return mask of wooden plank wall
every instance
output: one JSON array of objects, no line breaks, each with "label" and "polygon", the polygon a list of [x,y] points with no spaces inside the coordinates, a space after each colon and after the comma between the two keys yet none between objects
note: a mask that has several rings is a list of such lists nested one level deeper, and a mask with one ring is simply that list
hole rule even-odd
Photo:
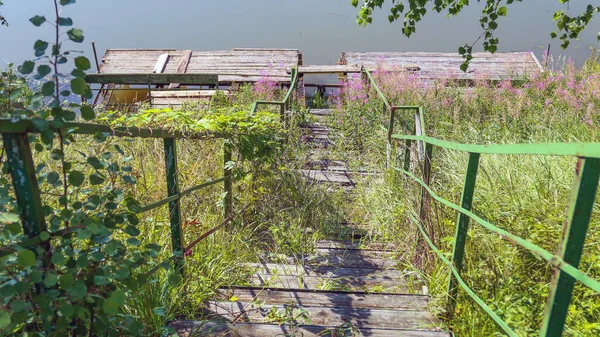
[{"label": "wooden plank wall", "polygon": [[459,54],[451,53],[421,52],[344,52],[340,63],[348,65],[363,66],[370,70],[374,70],[382,66],[387,70],[409,71],[413,72],[423,79],[431,79],[452,78],[466,80],[473,80],[479,78],[498,80],[508,78],[512,78],[543,71],[537,59],[531,52],[489,53],[473,53],[473,59],[466,73],[459,69],[464,60]]},{"label": "wooden plank wall", "polygon": [[169,57],[164,69],[163,73],[174,73],[181,72],[184,61],[188,59],[186,73],[200,73],[219,74],[219,82],[223,83],[240,82],[256,82],[262,74],[267,74],[273,81],[285,83],[290,81],[289,71],[292,67],[296,67],[301,59],[299,50],[241,49],[226,51],[192,52],[190,57],[187,51],[181,50],[159,49],[150,50],[146,49],[139,50],[129,49],[108,49],[104,57],[99,71],[104,74],[115,73],[152,73],[160,56],[167,53]]}]

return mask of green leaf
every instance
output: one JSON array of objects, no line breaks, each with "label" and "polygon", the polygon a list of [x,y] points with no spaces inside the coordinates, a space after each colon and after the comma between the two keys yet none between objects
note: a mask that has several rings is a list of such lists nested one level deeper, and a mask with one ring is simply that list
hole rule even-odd
[{"label": "green leaf", "polygon": [[85,176],[82,172],[78,171],[73,171],[69,173],[68,180],[69,184],[70,184],[76,187],[81,186],[85,180]]},{"label": "green leaf", "polygon": [[180,274],[176,272],[169,274],[168,281],[169,285],[173,286],[171,287],[176,287],[180,285],[183,279],[182,278]]},{"label": "green leaf", "polygon": [[44,55],[45,52],[48,47],[48,42],[41,40],[37,40],[34,44],[35,56],[39,57],[40,56]]},{"label": "green leaf", "polygon": [[497,11],[498,15],[502,16],[506,16],[507,14],[507,7],[503,6],[499,8],[498,9]]},{"label": "green leaf", "polygon": [[357,7],[358,5],[358,0],[351,0],[351,4],[353,7]]},{"label": "green leaf", "polygon": [[91,96],[91,91],[88,85],[83,78],[74,78],[71,82],[71,89],[74,94],[79,95],[86,97]]},{"label": "green leaf", "polygon": [[50,81],[48,82],[47,82],[42,85],[41,92],[44,96],[52,96],[55,92],[55,87],[56,89],[55,82],[51,81]]},{"label": "green leaf", "polygon": [[18,253],[17,258],[17,264],[22,267],[26,268],[35,265],[36,259],[35,253],[31,250],[25,249]]},{"label": "green leaf", "polygon": [[46,18],[43,16],[37,15],[33,17],[28,20],[34,25],[38,27],[42,25],[45,21],[46,23]]},{"label": "green leaf", "polygon": [[84,41],[83,31],[81,29],[77,28],[73,28],[66,32],[70,40],[77,43],[80,43]]},{"label": "green leaf", "polygon": [[42,242],[48,241],[50,238],[50,234],[46,231],[40,233],[39,237]]},{"label": "green leaf", "polygon": [[53,149],[50,154],[51,159],[56,160],[60,160],[64,158],[64,155],[62,151],[58,149]]},{"label": "green leaf", "polygon": [[105,182],[105,178],[98,174],[91,174],[89,178],[91,185],[95,186],[100,185]]},{"label": "green leaf", "polygon": [[80,109],[82,118],[87,121],[89,121],[95,119],[95,113],[92,107],[85,105],[87,106],[82,106]]},{"label": "green leaf", "polygon": [[71,274],[64,274],[60,276],[59,280],[59,284],[62,290],[67,290],[73,285],[74,281],[74,276]]},{"label": "green leaf", "polygon": [[2,224],[6,224],[15,223],[20,221],[20,219],[19,215],[11,213],[1,212],[0,213],[0,223]]},{"label": "green leaf", "polygon": [[131,184],[136,184],[136,179],[134,177],[130,176],[123,176],[123,179],[126,183]]},{"label": "green leaf", "polygon": [[51,73],[52,70],[50,66],[46,65],[40,65],[37,69],[37,76],[40,78],[42,78],[46,76]]},{"label": "green leaf", "polygon": [[60,5],[65,6],[70,5],[76,3],[76,0],[60,0]]},{"label": "green leaf", "polygon": [[58,173],[56,172],[50,172],[46,177],[46,181],[50,184],[52,185],[58,181],[60,177]]},{"label": "green leaf", "polygon": [[70,18],[66,18],[60,17],[58,21],[60,26],[72,26],[73,24],[73,20]]},{"label": "green leaf", "polygon": [[31,61],[25,61],[22,65],[18,67],[18,71],[22,74],[26,75],[32,73],[35,66],[35,62]]},{"label": "green leaf", "polygon": [[76,58],[75,59],[75,64],[77,68],[84,71],[87,70],[91,68],[91,64],[89,60],[85,57],[84,56],[80,56]]},{"label": "green leaf", "polygon": [[166,316],[166,311],[165,307],[157,307],[153,309],[153,312],[155,315],[163,317]]},{"label": "green leaf", "polygon": [[105,300],[104,301],[103,305],[103,309],[106,314],[113,315],[118,314],[120,306],[124,304],[125,300],[125,296],[122,290],[116,290],[111,293],[110,297]]},{"label": "green leaf", "polygon": [[7,327],[11,322],[11,315],[8,311],[4,310],[0,310],[0,329],[3,329]]},{"label": "green leaf", "polygon": [[460,69],[464,72],[466,72],[468,68],[469,65],[468,62],[464,62],[460,65]]}]

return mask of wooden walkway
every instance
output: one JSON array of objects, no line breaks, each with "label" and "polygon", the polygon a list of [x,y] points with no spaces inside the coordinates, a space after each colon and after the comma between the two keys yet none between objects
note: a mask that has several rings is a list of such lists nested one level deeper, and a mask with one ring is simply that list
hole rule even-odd
[{"label": "wooden walkway", "polygon": [[[352,224],[342,224],[339,233],[334,235],[335,239],[317,242],[316,250],[311,254],[278,258],[276,262],[267,257],[260,263],[246,264],[256,271],[246,286],[233,286],[220,290],[218,298],[207,303],[206,314],[213,319],[202,321],[178,321],[171,324],[181,336],[302,336],[306,337],[329,336],[414,337],[450,337],[450,333],[437,329],[439,322],[428,310],[429,300],[426,289],[415,273],[404,268],[400,263],[399,253],[385,243],[369,241],[364,229]],[[365,177],[364,173],[347,171],[345,161],[328,157],[330,127],[326,122],[330,109],[311,110],[316,121],[304,128],[304,141],[311,145],[318,159],[308,159],[306,169],[301,171],[308,181],[352,189],[358,179]],[[278,315],[298,315],[300,309],[308,316],[308,324],[299,319],[298,325],[273,319]]]},{"label": "wooden walkway", "polygon": [[473,58],[466,73],[459,69],[464,60],[458,53],[421,52],[343,52],[340,61],[341,65],[365,67],[369,70],[375,70],[382,67],[388,71],[405,71],[413,73],[418,77],[424,79],[444,79],[473,80],[478,78],[492,80],[509,79],[543,71],[542,66],[532,52],[488,53],[473,53]]}]

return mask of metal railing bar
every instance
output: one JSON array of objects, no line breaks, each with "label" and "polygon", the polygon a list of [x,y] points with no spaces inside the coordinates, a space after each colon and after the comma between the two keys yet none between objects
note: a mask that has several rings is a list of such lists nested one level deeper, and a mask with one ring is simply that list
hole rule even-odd
[{"label": "metal railing bar", "polygon": [[422,234],[425,240],[431,248],[447,267],[449,267],[456,280],[461,287],[502,329],[511,337],[518,337],[518,335],[508,326],[504,320],[503,320],[468,286],[461,277],[457,269],[453,265],[439,250],[433,243],[426,233],[417,217],[411,214],[410,217],[415,223]]},{"label": "metal railing bar", "polygon": [[364,73],[366,74],[369,80],[372,84],[378,95],[385,105],[389,111],[392,111],[392,106],[387,99],[376,83],[369,70],[363,68]]},{"label": "metal railing bar", "polygon": [[195,186],[185,190],[179,193],[163,199],[154,203],[141,207],[137,213],[143,213],[148,211],[159,207],[181,198],[186,195],[203,188],[211,186],[224,181],[229,177],[223,177],[218,179],[209,181]]},{"label": "metal railing bar", "polygon": [[600,282],[592,278],[587,274],[580,271],[557,256],[552,254],[544,249],[519,237],[499,228],[471,212],[439,196],[426,184],[412,173],[394,166],[395,170],[408,176],[425,188],[426,191],[437,201],[467,216],[485,228],[497,234],[515,244],[529,251],[558,269],[568,274],[589,288],[600,293]]},{"label": "metal railing bar", "polygon": [[[217,226],[208,231],[203,234],[186,246],[184,247],[183,252],[184,256],[195,246],[204,239],[223,227],[228,224],[232,221],[237,217],[245,212],[250,205],[246,205],[246,206],[236,213],[232,215],[227,218]],[[179,255],[172,255],[148,271],[145,275],[148,276],[160,269],[162,264],[168,263],[179,257]]]},{"label": "metal railing bar", "polygon": [[540,155],[563,156],[569,156],[595,158],[600,158],[600,142],[594,143],[561,143],[511,144],[492,144],[488,145],[464,144],[441,140],[426,136],[418,136],[393,134],[391,138],[402,140],[407,140],[422,141],[429,144],[447,149],[473,153],[488,154],[521,155]]}]

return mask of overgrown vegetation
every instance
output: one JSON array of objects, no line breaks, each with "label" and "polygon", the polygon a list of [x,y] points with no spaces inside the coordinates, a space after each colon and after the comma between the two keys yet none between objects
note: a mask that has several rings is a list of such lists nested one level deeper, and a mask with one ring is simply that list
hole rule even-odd
[{"label": "overgrown vegetation", "polygon": [[[373,76],[392,105],[420,106],[424,108],[426,131],[429,136],[458,142],[479,144],[553,142],[592,142],[598,139],[598,92],[600,78],[595,61],[591,59],[583,69],[577,69],[569,62],[558,70],[529,75],[518,81],[490,81],[484,76],[470,83],[449,80],[439,81],[424,81],[407,72],[396,71],[383,64]],[[576,158],[483,155],[475,194],[474,211],[485,219],[552,252],[557,251],[566,215],[568,200],[576,166]],[[547,264],[525,251],[473,223],[469,231],[464,279],[519,335],[537,336],[546,303],[552,270]],[[357,201],[348,207],[357,218],[368,220],[382,240],[393,240],[401,251],[407,252],[406,260],[417,262],[413,267],[428,281],[430,290],[436,299],[440,314],[444,311],[449,271],[441,263],[416,246],[418,231],[411,219],[411,214],[418,214],[420,188],[413,181],[393,172],[388,172],[385,182],[372,184]],[[354,146],[363,147],[362,156],[350,156],[357,159],[356,166],[374,165],[380,170],[385,170],[385,133],[381,128],[389,118],[373,90],[358,78],[349,80],[335,98],[339,111],[336,117],[339,127],[338,138],[355,140]],[[438,195],[459,204],[467,161],[467,154],[434,148],[431,186]],[[570,310],[565,336],[596,336],[600,331],[600,295],[580,285],[576,289]],[[500,328],[465,295],[461,293],[456,317],[447,323],[457,335],[472,336],[502,335]],[[428,227],[436,244],[448,257],[451,253],[455,230],[456,212],[432,202],[429,211]],[[595,206],[583,258],[580,268],[596,278],[600,277],[598,244],[600,239],[598,208]],[[395,133],[413,134],[414,114],[408,112],[400,115],[396,122]],[[397,166],[403,163],[402,147],[398,148]],[[412,167],[419,173],[414,151]],[[369,157],[379,158],[379,162],[370,161]]]},{"label": "overgrown vegetation", "polygon": [[[257,262],[265,250],[274,258],[310,252],[316,240],[338,233],[340,221],[357,222],[372,229],[373,238],[391,242],[402,255],[399,261],[425,278],[436,301],[434,310],[442,314],[449,271],[416,246],[418,234],[410,215],[416,212],[420,191],[413,183],[386,168],[385,125],[388,119],[375,92],[359,77],[349,78],[331,101],[338,109],[331,119],[334,125],[334,150],[346,157],[352,170],[385,172],[384,177],[358,187],[355,199],[305,183],[294,169],[302,168],[307,156],[297,126],[307,122],[306,108],[300,98],[284,131],[278,114],[267,111],[248,114],[249,105],[257,99],[270,100],[281,98],[284,91],[266,76],[253,86],[243,86],[232,96],[218,94],[208,103],[190,103],[177,110],[142,109],[134,114],[117,111],[97,112],[84,102],[92,95],[83,78],[91,62],[63,50],[60,29],[74,24],[70,18],[60,16],[62,7],[75,1],[56,0],[55,42],[36,41],[34,48],[38,62],[27,61],[16,70],[9,66],[0,77],[0,115],[6,118],[31,120],[40,133],[26,138],[31,145],[46,227],[39,235],[41,244],[32,247],[18,244],[29,237],[22,229],[6,152],[1,154],[0,199],[0,335],[49,336],[78,335],[165,336],[172,334],[166,321],[179,318],[203,319],[202,303],[215,297],[218,287],[245,283],[253,270],[244,267],[244,262]],[[384,65],[373,75],[392,104],[423,106],[427,133],[433,137],[469,143],[499,143],[595,141],[598,137],[600,74],[596,55],[580,70],[568,62],[560,70],[528,75],[518,81],[491,81],[484,76],[470,83],[451,80],[426,81]],[[576,159],[527,156],[483,156],[476,195],[474,211],[491,222],[552,252],[558,247]],[[205,140],[184,139],[177,142],[180,191],[221,177],[225,169],[233,171],[235,211],[251,205],[223,231],[214,233],[178,258],[186,261],[183,276],[169,263],[160,263],[172,256],[167,205],[139,214],[140,207],[163,199],[167,194],[164,145],[162,140],[117,138],[108,133],[78,135],[63,124],[82,120],[117,127],[127,126],[175,131],[185,134],[205,133]],[[474,225],[470,229],[464,278],[520,335],[537,335],[547,295],[551,269],[532,255]],[[184,242],[190,242],[223,221],[225,193],[218,183],[180,199]],[[454,201],[459,201],[467,156],[453,151],[434,151],[432,185],[437,194]],[[596,336],[600,331],[600,295],[578,286],[569,317],[567,336]],[[458,336],[501,335],[499,328],[465,296],[460,296],[457,314],[448,324]],[[431,204],[429,224],[435,243],[449,256],[455,228],[455,212]],[[581,267],[595,277],[600,277],[599,213],[596,206]],[[311,318],[292,305],[270,313],[272,321],[296,326]],[[400,115],[395,132],[411,132],[412,115]],[[81,43],[84,39],[82,30],[70,27],[66,35],[71,42]],[[353,335],[356,327],[343,323],[331,335]],[[318,96],[311,101],[314,108],[326,106],[325,97]],[[29,20],[38,27],[49,21],[39,14]],[[233,159],[225,163],[224,147],[233,148]],[[75,104],[74,94],[84,97],[83,104]],[[70,63],[73,69],[66,73],[59,68]]]}]

